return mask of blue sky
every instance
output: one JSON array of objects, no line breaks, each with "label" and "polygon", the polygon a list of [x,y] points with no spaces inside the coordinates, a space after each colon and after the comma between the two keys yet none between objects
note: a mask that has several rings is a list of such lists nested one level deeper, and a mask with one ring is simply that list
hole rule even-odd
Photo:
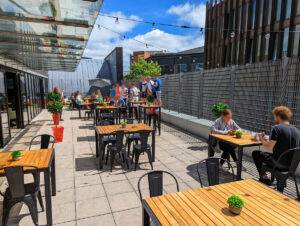
[{"label": "blue sky", "polygon": [[[118,17],[139,19],[139,20],[159,22],[170,24],[187,25],[195,27],[199,27],[199,29],[181,29],[162,26],[155,26],[154,28],[150,25],[139,23],[130,22],[122,20],[116,25],[114,19],[105,17],[99,16],[96,23],[105,26],[126,36],[125,40],[118,35],[110,31],[103,29],[99,29],[95,25],[86,49],[84,56],[102,59],[117,46],[123,47],[124,51],[124,69],[128,71],[129,63],[129,56],[133,51],[146,50],[165,50],[169,52],[175,52],[203,45],[204,38],[200,31],[200,27],[204,27],[205,23],[205,5],[204,1],[198,0],[190,0],[188,1],[180,0],[124,0],[105,0],[99,13],[107,14]],[[146,48],[146,46],[133,40],[133,38],[149,44],[151,47]]]}]

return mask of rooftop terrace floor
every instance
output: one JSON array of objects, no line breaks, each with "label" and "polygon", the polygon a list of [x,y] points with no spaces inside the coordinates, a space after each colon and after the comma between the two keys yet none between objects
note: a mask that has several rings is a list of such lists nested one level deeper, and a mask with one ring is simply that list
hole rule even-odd
[{"label": "rooftop terrace floor", "polygon": [[[55,145],[56,155],[57,195],[52,197],[53,219],[54,224],[67,226],[82,225],[104,226],[116,225],[120,226],[127,225],[133,226],[142,224],[142,211],[137,189],[137,183],[140,176],[150,170],[150,165],[145,160],[146,155],[142,157],[142,163],[137,171],[130,170],[124,169],[118,164],[112,173],[105,166],[104,170],[98,171],[97,162],[95,156],[94,126],[91,120],[78,119],[78,111],[64,111],[62,124],[65,128],[64,141]],[[180,190],[184,190],[189,188],[200,187],[196,170],[196,162],[207,157],[207,145],[204,141],[167,125],[163,125],[162,135],[156,137],[156,159],[153,169],[170,171],[178,178]],[[10,150],[23,149],[28,147],[31,138],[36,134],[51,133],[51,126],[50,115],[44,110],[26,129],[20,132],[6,149]],[[18,204],[10,214],[9,225],[17,225],[28,226],[33,225],[27,207]],[[257,177],[254,166],[249,157],[245,156],[244,161],[243,178]],[[171,192],[176,190],[174,182],[166,177],[165,182],[165,192]],[[46,225],[45,212],[39,212],[39,225]],[[288,194],[295,194],[293,186],[289,187]],[[143,193],[147,193],[147,185],[143,184],[144,188]],[[2,205],[0,199],[0,210]]]}]

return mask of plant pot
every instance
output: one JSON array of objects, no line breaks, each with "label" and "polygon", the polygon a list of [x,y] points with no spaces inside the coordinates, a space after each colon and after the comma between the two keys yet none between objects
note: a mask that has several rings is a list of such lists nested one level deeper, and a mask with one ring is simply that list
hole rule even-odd
[{"label": "plant pot", "polygon": [[242,209],[243,208],[237,208],[229,206],[229,211],[233,213],[234,214],[239,215],[241,213]]},{"label": "plant pot", "polygon": [[17,157],[12,157],[13,161],[17,161],[21,159],[23,157],[21,156],[15,156]]},{"label": "plant pot", "polygon": [[52,127],[54,137],[55,143],[58,143],[63,141],[63,137],[64,127],[60,126],[54,126],[56,127]]},{"label": "plant pot", "polygon": [[237,140],[238,139],[241,139],[242,137],[242,135],[236,135]]},{"label": "plant pot", "polygon": [[59,125],[60,121],[60,114],[59,113],[57,114],[52,114],[53,124],[55,125]]},{"label": "plant pot", "polygon": [[126,124],[122,124],[121,127],[122,128],[126,128]]}]

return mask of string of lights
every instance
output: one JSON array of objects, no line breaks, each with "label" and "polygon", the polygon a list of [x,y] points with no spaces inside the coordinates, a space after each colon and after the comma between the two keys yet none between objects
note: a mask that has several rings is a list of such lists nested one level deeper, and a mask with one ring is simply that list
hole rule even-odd
[{"label": "string of lights", "polygon": [[[209,31],[214,30],[219,32],[220,30],[220,29],[212,27],[199,27],[184,25],[169,24],[165,23],[152,21],[142,20],[131,18],[127,18],[100,13],[99,16],[110,18],[115,20],[115,23],[118,24],[120,20],[129,21],[138,23],[142,23],[150,25],[154,28],[156,26],[164,26],[177,28],[186,29],[190,29],[199,30],[202,35],[206,32],[204,31]],[[253,31],[253,29],[243,30],[245,29],[243,29],[224,28],[220,31],[226,31],[230,33],[230,38],[234,38],[236,34],[241,33],[243,33]],[[296,33],[300,32],[300,30],[291,30],[287,31],[283,30],[279,30],[274,31],[268,31],[264,33],[267,39],[270,35],[272,33],[282,33],[287,32],[292,33]]]},{"label": "string of lights", "polygon": [[121,39],[125,40],[126,39],[131,39],[141,44],[145,45],[146,48],[152,47],[156,49],[160,50],[164,52],[168,52],[166,51],[168,50],[160,48],[153,45],[139,40],[135,38],[130,38],[123,34],[119,32],[113,30],[109,28],[99,24],[97,24],[98,28],[98,29],[102,29],[102,28],[107,30],[118,35]]}]

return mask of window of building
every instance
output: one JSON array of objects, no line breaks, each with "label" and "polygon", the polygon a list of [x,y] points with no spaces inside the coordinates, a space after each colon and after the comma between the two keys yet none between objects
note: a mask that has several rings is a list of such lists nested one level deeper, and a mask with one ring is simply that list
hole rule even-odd
[{"label": "window of building", "polygon": [[260,3],[259,6],[259,13],[260,11],[259,16],[259,23],[258,27],[262,27],[263,23],[264,12],[263,3],[264,5],[264,0],[260,0],[259,3]]},{"label": "window of building", "polygon": [[286,6],[285,15],[285,19],[289,19],[291,15],[291,12],[292,0],[286,0]]},{"label": "window of building", "polygon": [[289,28],[285,28],[284,30],[283,37],[283,45],[282,50],[283,56],[287,56],[288,48],[289,31]]},{"label": "window of building", "polygon": [[187,64],[179,64],[179,72],[183,72],[183,73],[188,71]]},{"label": "window of building", "polygon": [[264,60],[268,60],[269,46],[269,41],[270,41],[268,37],[268,36],[265,35],[263,38],[264,42]]},{"label": "window of building", "polygon": [[243,26],[242,28],[243,32],[247,31],[247,23],[248,19],[247,21],[248,15],[248,3],[245,3],[243,6],[243,23],[242,27]]},{"label": "window of building", "polygon": [[279,46],[278,47],[279,40],[278,42],[279,37],[279,33],[276,33],[274,36],[274,46],[272,58],[274,60],[278,59],[278,52]]},{"label": "window of building", "polygon": [[276,19],[278,22],[281,18],[281,12],[282,0],[276,0]]},{"label": "window of building", "polygon": [[251,25],[251,29],[254,29],[255,25],[256,10],[256,0],[253,0],[252,5],[252,14]]},{"label": "window of building", "polygon": [[195,71],[202,71],[204,67],[203,63],[197,63],[195,66]]},{"label": "window of building", "polygon": [[300,15],[300,0],[296,0],[297,8],[297,15]]},{"label": "window of building", "polygon": [[299,52],[299,48],[300,32],[300,25],[296,25],[295,30],[296,32],[293,33],[294,37],[293,38],[293,44],[292,55],[294,56],[298,56]]},{"label": "window of building", "polygon": [[267,0],[267,5],[266,3],[267,7],[268,14],[267,19],[267,25],[270,25],[272,16],[272,2],[274,1],[270,0]]}]

